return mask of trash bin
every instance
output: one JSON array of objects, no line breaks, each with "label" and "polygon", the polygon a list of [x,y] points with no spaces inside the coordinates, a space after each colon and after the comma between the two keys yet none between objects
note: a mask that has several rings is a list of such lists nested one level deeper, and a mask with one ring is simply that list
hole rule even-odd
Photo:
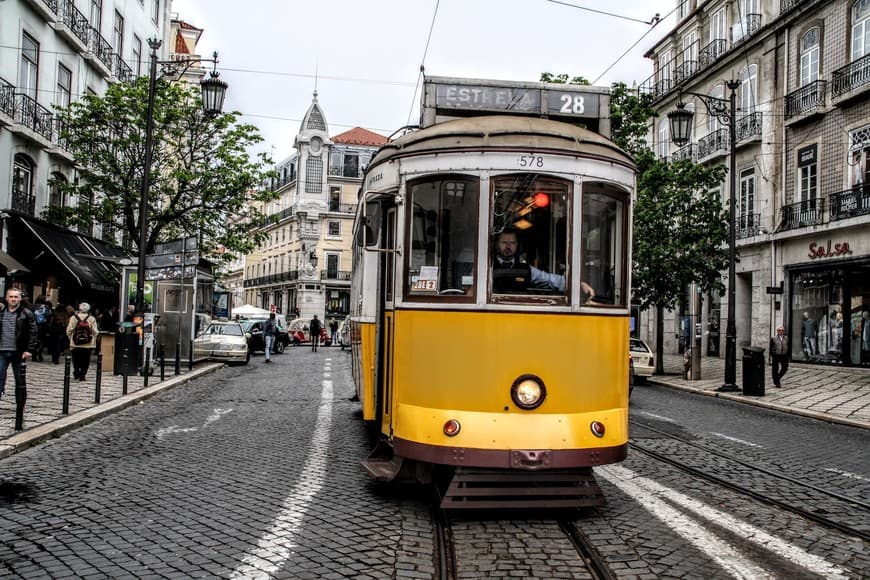
[{"label": "trash bin", "polygon": [[764,375],[764,357],[765,349],[761,347],[752,346],[743,348],[744,353],[743,360],[743,394],[749,396],[765,396]]},{"label": "trash bin", "polygon": [[115,364],[114,365],[115,355],[115,338],[114,333],[102,331],[99,334],[99,349],[102,356],[102,367],[101,371],[104,373],[110,373],[114,372]]},{"label": "trash bin", "polygon": [[115,335],[114,362],[114,375],[120,375],[124,374],[123,368],[124,363],[123,359],[125,347],[127,350],[127,370],[126,375],[129,376],[137,374],[139,365],[139,336],[133,323],[125,322],[120,325],[119,331]]}]

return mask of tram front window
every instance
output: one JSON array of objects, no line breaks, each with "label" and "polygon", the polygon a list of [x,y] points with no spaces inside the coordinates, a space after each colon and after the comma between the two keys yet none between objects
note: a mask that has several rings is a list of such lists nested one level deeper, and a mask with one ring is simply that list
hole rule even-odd
[{"label": "tram front window", "polygon": [[593,299],[594,304],[625,305],[626,286],[625,273],[626,242],[627,238],[626,227],[627,218],[626,207],[627,194],[607,184],[595,183],[584,184],[581,231],[582,235],[582,265],[581,270],[583,278],[596,289],[596,295]]},{"label": "tram front window", "polygon": [[413,298],[420,298],[432,296],[472,296],[474,287],[475,259],[479,189],[477,180],[455,177],[416,181],[409,186],[412,209],[410,213],[410,246],[407,295]]},{"label": "tram front window", "polygon": [[499,177],[493,180],[492,253],[492,291],[494,295],[532,295],[567,296],[566,279],[568,259],[568,193],[571,186],[570,182],[528,174]]}]

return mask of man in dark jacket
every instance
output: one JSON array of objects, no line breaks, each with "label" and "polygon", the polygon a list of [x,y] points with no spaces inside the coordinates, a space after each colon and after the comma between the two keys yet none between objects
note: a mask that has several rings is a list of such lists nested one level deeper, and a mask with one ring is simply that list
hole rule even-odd
[{"label": "man in dark jacket", "polygon": [[16,386],[21,383],[21,362],[28,359],[37,351],[37,330],[34,316],[32,312],[21,305],[21,292],[17,289],[11,288],[6,291],[6,307],[0,310],[0,398],[4,393],[8,366],[11,365]]},{"label": "man in dark jacket", "polygon": [[310,322],[309,330],[309,334],[311,342],[313,352],[316,352],[319,344],[322,325],[316,314],[315,314]]}]

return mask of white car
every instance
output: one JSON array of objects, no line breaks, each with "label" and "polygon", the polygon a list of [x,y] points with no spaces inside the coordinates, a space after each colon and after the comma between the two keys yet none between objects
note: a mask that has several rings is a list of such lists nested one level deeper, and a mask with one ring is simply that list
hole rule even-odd
[{"label": "white car", "polygon": [[248,338],[241,324],[236,321],[219,322],[215,321],[208,325],[202,333],[194,339],[194,358],[205,358],[224,361],[230,363],[247,364],[250,359],[250,353],[248,345]]},{"label": "white car", "polygon": [[647,378],[653,375],[655,367],[655,362],[653,352],[643,340],[636,338],[631,338],[629,351],[630,363],[630,370],[634,384],[644,384]]}]

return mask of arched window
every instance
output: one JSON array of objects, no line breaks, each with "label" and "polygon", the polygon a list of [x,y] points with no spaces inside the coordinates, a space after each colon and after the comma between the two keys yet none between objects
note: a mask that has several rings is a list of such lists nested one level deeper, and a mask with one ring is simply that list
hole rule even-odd
[{"label": "arched window", "polygon": [[51,174],[51,178],[49,184],[49,206],[52,208],[63,208],[68,206],[68,200],[66,196],[65,187],[67,180],[63,174],[56,172]]},{"label": "arched window", "polygon": [[16,154],[13,161],[13,174],[12,197],[11,209],[22,212],[30,215],[34,215],[35,209],[35,199],[33,191],[33,181],[35,170],[35,165],[28,157],[22,154]]},{"label": "arched window", "polygon": [[852,61],[857,60],[870,53],[870,0],[858,0],[854,5],[852,9],[851,19],[852,25],[852,47],[851,51]]},{"label": "arched window", "polygon": [[749,114],[754,112],[757,104],[757,65],[752,64],[742,70],[740,74],[740,80],[741,84],[740,91],[740,99],[739,108],[745,114]]},{"label": "arched window", "polygon": [[802,36],[800,42],[800,86],[804,86],[816,81],[819,77],[819,53],[820,30],[818,27],[813,27]]}]

